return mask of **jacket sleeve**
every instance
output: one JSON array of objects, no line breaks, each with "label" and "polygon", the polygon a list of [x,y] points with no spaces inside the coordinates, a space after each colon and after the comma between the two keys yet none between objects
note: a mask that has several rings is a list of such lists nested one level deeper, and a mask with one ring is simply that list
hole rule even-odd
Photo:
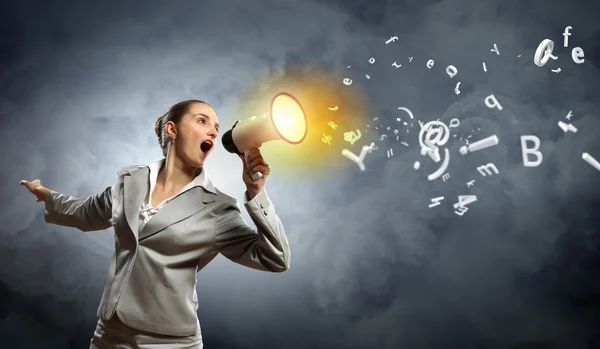
[{"label": "jacket sleeve", "polygon": [[234,262],[258,270],[274,272],[282,272],[288,270],[290,265],[290,250],[283,226],[275,211],[273,204],[264,189],[250,201],[245,200],[244,205],[257,228],[250,227],[243,218],[237,200],[228,201],[218,213],[215,221],[216,239],[216,248],[223,255]]},{"label": "jacket sleeve", "polygon": [[84,232],[104,230],[112,227],[112,206],[113,194],[117,189],[117,182],[112,186],[107,187],[103,192],[84,198],[78,198],[51,190],[45,198],[45,207],[44,218],[47,223],[76,228]]}]

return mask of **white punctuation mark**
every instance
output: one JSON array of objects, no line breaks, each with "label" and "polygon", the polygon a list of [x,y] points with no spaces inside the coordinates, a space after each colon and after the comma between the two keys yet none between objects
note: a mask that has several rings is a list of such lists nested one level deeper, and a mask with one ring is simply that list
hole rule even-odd
[{"label": "white punctuation mark", "polygon": [[498,56],[500,54],[496,44],[494,42],[493,49],[491,49],[491,52],[495,52]]},{"label": "white punctuation mark", "polygon": [[473,202],[477,201],[477,197],[474,195],[459,195],[458,198],[458,202],[453,205],[453,206],[456,210],[458,207],[463,207]]},{"label": "white punctuation mark", "polygon": [[445,147],[445,158],[440,168],[433,173],[428,176],[428,180],[432,181],[440,177],[445,171],[448,166],[450,158],[449,150]]},{"label": "white punctuation mark", "polygon": [[349,68],[352,66],[350,65],[348,66],[346,67]]},{"label": "white punctuation mark", "polygon": [[387,152],[387,157],[389,158],[393,156],[393,149],[390,148]]},{"label": "white punctuation mark", "polygon": [[462,155],[466,155],[469,152],[473,152],[484,149],[490,147],[498,145],[499,141],[496,135],[495,135],[488,137],[481,140],[473,143],[467,146],[462,146],[459,150],[459,151]]},{"label": "white punctuation mark", "polygon": [[560,73],[561,72],[561,68],[556,68],[558,69],[551,69],[552,72],[556,73]]},{"label": "white punctuation mark", "polygon": [[569,121],[572,116],[572,111],[569,111],[566,117],[567,121],[568,119]]},{"label": "white punctuation mark", "polygon": [[582,155],[582,159],[599,171],[600,171],[600,163],[589,154],[587,153],[583,153]]},{"label": "white punctuation mark", "polygon": [[445,200],[444,199],[443,195],[442,197],[433,198],[431,199],[432,203],[429,206],[429,208],[436,207],[434,206],[439,206],[441,200]]},{"label": "white punctuation mark", "polygon": [[488,72],[487,71],[486,63],[484,61],[482,64],[484,72]]},{"label": "white punctuation mark", "polygon": [[404,140],[402,143],[401,141],[401,144],[407,147],[409,146],[408,143],[407,144]]},{"label": "white punctuation mark", "polygon": [[559,120],[558,125],[565,133],[569,131],[576,133],[578,129],[571,124],[567,124]]},{"label": "white punctuation mark", "polygon": [[406,112],[409,115],[410,119],[414,119],[412,112],[407,108],[403,107],[398,107],[398,110],[402,110]]},{"label": "white punctuation mark", "polygon": [[455,94],[457,95],[461,93],[460,89],[459,91],[459,87],[461,83],[460,80],[456,85],[454,89]]},{"label": "white punctuation mark", "polygon": [[390,44],[388,43],[394,42],[398,40],[398,37],[397,36],[393,36],[384,43],[386,44]]},{"label": "white punctuation mark", "polygon": [[414,169],[417,170],[420,168],[420,162],[418,161],[416,161],[413,166]]}]

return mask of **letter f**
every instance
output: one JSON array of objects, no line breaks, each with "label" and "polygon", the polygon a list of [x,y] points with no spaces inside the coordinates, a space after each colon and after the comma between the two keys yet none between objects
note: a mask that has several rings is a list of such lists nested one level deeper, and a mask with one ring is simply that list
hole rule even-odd
[{"label": "letter f", "polygon": [[568,47],[569,36],[571,35],[570,30],[572,27],[570,26],[566,26],[563,34],[564,38],[564,47]]}]

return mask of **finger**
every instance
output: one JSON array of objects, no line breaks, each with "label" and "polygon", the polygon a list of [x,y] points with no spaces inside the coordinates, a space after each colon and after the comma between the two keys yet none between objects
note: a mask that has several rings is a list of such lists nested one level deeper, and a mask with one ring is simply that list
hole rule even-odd
[{"label": "finger", "polygon": [[261,154],[253,153],[248,153],[247,159],[248,161],[248,163],[250,163],[256,159],[258,159],[262,158]]},{"label": "finger", "polygon": [[249,150],[249,153],[252,154],[260,154],[260,149],[258,148],[253,148]]},{"label": "finger", "polygon": [[269,175],[270,171],[270,169],[268,166],[260,165],[253,168],[249,171],[253,173],[260,172],[262,173],[264,177],[263,178]]},{"label": "finger", "polygon": [[261,173],[263,169],[270,169],[269,165],[263,163],[259,163],[261,164],[258,164],[249,168],[250,171],[253,172],[261,171]]},{"label": "finger", "polygon": [[252,168],[258,165],[264,165],[268,166],[268,164],[261,158],[257,158],[259,159],[254,159],[253,161],[249,162],[248,167],[251,168]]},{"label": "finger", "polygon": [[249,150],[248,154],[249,158],[254,159],[260,157],[262,157],[262,155],[259,149],[258,148],[254,148],[254,149]]},{"label": "finger", "polygon": [[23,180],[19,183],[22,185],[24,185],[27,189],[31,191],[33,187],[33,183],[29,181],[25,180]]}]

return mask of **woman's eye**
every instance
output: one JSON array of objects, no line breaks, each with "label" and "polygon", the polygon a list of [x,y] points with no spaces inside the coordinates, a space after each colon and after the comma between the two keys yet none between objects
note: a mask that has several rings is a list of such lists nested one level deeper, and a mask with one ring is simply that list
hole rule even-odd
[{"label": "woman's eye", "polygon": [[204,124],[207,122],[203,119],[201,119],[198,121]]}]

